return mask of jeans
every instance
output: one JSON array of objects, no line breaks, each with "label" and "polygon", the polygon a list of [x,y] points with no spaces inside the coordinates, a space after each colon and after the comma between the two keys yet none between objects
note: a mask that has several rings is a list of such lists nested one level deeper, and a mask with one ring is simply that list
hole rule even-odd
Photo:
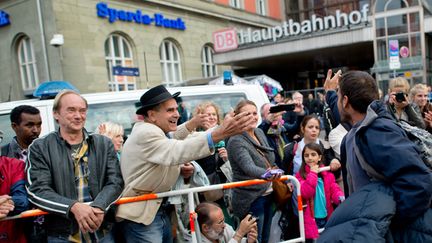
[{"label": "jeans", "polygon": [[172,232],[170,219],[168,214],[163,210],[159,210],[156,215],[154,221],[150,225],[146,225],[127,220],[121,221],[121,228],[123,232],[124,237],[128,243],[133,243],[137,242],[148,243],[154,242],[155,243],[169,243],[173,242]]},{"label": "jeans", "polygon": [[251,205],[250,211],[254,217],[258,217],[258,223],[257,221],[258,229],[258,235],[257,240],[258,242],[267,243],[269,239],[270,232],[272,219],[274,213],[274,209],[272,199],[272,194],[266,196],[262,196],[256,199]]},{"label": "jeans", "polygon": [[[54,236],[50,235],[47,238],[47,242],[50,243],[69,243],[72,242],[68,240],[69,236],[64,236],[58,235]],[[111,232],[107,234],[98,242],[101,243],[113,243],[115,242],[113,236]]]}]

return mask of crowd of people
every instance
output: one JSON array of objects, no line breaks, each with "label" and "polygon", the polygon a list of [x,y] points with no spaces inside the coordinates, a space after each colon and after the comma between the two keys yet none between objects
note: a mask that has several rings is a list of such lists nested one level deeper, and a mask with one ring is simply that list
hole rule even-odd
[{"label": "crowd of people", "polygon": [[[42,209],[50,214],[27,219],[0,221],[0,242],[190,242],[190,226],[188,222],[188,205],[181,197],[174,197],[129,203],[116,206],[115,202],[121,197],[131,197],[185,188],[254,179],[267,179],[266,183],[233,189],[228,191],[217,190],[200,193],[195,199],[199,242],[275,242],[291,239],[299,236],[296,190],[301,190],[306,242],[365,242],[369,241],[422,242],[432,241],[432,229],[426,222],[431,221],[432,176],[421,150],[407,135],[401,123],[427,131],[430,139],[432,130],[432,106],[429,102],[430,87],[418,83],[411,88],[406,79],[398,77],[390,81],[388,95],[381,97],[375,80],[367,72],[353,71],[342,73],[329,70],[324,87],[325,93],[319,93],[317,99],[310,93],[304,101],[302,93],[294,92],[289,98],[278,92],[270,102],[258,108],[253,100],[241,100],[229,114],[221,114],[218,104],[207,101],[197,106],[191,119],[179,124],[180,116],[176,99],[181,93],[170,94],[162,84],[150,89],[141,96],[136,122],[130,135],[125,140],[123,127],[110,121],[102,122],[94,133],[86,130],[85,125],[88,106],[86,100],[74,91],[61,91],[54,100],[53,113],[59,129],[40,138],[42,120],[38,109],[27,105],[17,106],[10,114],[11,125],[16,135],[11,142],[1,147],[0,168],[0,218],[12,216],[33,208]],[[288,181],[286,185],[292,195],[292,199],[279,204],[276,200],[275,190],[276,182],[283,174],[295,176],[300,181],[300,189]],[[384,201],[389,204],[374,207]],[[318,228],[325,228],[320,235]]]}]

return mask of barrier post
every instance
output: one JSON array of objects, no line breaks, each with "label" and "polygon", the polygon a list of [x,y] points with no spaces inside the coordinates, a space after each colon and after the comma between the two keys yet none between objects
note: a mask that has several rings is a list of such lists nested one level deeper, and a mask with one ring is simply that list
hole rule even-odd
[{"label": "barrier post", "polygon": [[196,214],[194,210],[195,206],[194,203],[194,199],[193,192],[189,192],[188,195],[189,214],[190,227],[192,240],[192,243],[197,243],[197,237],[195,227],[200,227],[197,225],[195,225],[195,222]]}]

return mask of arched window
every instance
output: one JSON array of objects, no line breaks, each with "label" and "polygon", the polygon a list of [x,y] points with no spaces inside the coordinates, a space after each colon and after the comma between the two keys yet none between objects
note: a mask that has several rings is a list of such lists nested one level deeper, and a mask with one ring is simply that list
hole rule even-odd
[{"label": "arched window", "polygon": [[34,89],[39,83],[37,71],[36,61],[31,40],[29,37],[25,36],[19,41],[17,50],[19,67],[23,90],[27,90]]},{"label": "arched window", "polygon": [[205,45],[202,50],[201,61],[202,65],[202,69],[203,77],[212,77],[217,75],[217,71],[216,66],[214,63],[213,58],[214,51],[212,47],[209,45]]},{"label": "arched window", "polygon": [[182,82],[181,61],[180,54],[178,48],[174,42],[169,40],[164,40],[161,45],[159,51],[161,68],[163,76],[163,82],[169,86],[173,84],[177,84]]},{"label": "arched window", "polygon": [[108,83],[110,91],[115,91],[136,90],[136,81],[135,76],[125,76],[115,75],[113,72],[113,67],[117,66],[124,67],[134,67],[132,49],[130,44],[126,38],[118,34],[111,34],[105,42],[105,52],[106,66],[108,74]]}]

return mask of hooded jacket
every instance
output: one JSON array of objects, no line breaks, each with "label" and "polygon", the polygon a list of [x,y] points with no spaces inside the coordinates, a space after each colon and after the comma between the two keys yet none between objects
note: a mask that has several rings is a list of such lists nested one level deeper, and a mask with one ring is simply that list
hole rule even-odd
[{"label": "hooded jacket", "polygon": [[[365,118],[355,126],[344,139],[341,149],[341,157],[345,160],[351,158],[347,161],[348,179],[351,194],[344,203],[337,208],[327,223],[325,231],[321,235],[317,242],[432,242],[432,211],[430,207],[432,191],[432,177],[431,172],[424,164],[415,145],[408,139],[405,133],[394,121],[381,102],[375,101],[369,105]],[[349,136],[354,136],[354,140],[365,160],[372,168],[385,177],[387,182],[379,181],[368,176],[361,166],[353,150],[353,146],[345,143]]]},{"label": "hooded jacket", "polygon": [[370,178],[360,166],[358,159],[354,155],[355,153],[352,146],[345,144],[345,140],[350,136],[354,136],[354,140],[363,156],[370,166],[380,173],[390,181],[390,185],[393,191],[397,209],[395,219],[396,223],[404,224],[417,218],[425,212],[431,206],[432,190],[432,173],[423,162],[415,144],[409,140],[406,134],[395,122],[386,110],[382,102],[378,101],[374,101],[369,106],[365,117],[362,121],[355,125],[345,138],[341,148],[341,156],[346,162],[348,174],[348,185],[351,193],[370,183]]}]

